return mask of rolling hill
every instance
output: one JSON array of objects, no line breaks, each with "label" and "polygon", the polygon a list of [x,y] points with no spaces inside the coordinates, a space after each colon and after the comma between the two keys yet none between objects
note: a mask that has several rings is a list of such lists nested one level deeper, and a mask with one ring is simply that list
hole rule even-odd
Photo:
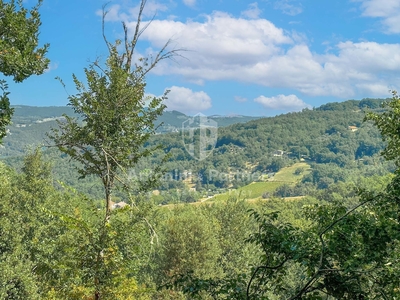
[{"label": "rolling hill", "polygon": [[[27,147],[39,145],[48,145],[46,138],[46,132],[49,132],[51,128],[57,127],[57,119],[61,119],[64,114],[68,116],[76,116],[72,108],[67,106],[61,107],[52,106],[50,107],[40,107],[19,105],[12,107],[15,109],[11,126],[8,127],[8,136],[3,140],[3,144],[0,148],[0,158],[23,155]],[[158,119],[158,123],[163,125],[158,128],[158,133],[176,132],[180,131],[182,127],[182,123],[191,117],[177,111],[165,111],[163,115]],[[258,117],[235,115],[237,116],[211,116],[210,118],[216,121],[220,127],[227,126],[237,123],[242,123],[260,118]]]}]

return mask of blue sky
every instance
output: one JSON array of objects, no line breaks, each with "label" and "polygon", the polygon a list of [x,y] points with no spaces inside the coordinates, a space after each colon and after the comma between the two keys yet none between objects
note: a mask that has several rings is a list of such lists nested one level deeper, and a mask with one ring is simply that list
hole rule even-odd
[{"label": "blue sky", "polygon": [[[329,102],[353,99],[390,97],[389,89],[396,89],[400,84],[400,21],[400,0],[260,0],[256,1],[232,0],[148,0],[145,13],[144,24],[155,15],[154,20],[142,36],[137,55],[145,55],[156,52],[168,39],[172,39],[171,49],[180,48],[187,50],[181,53],[184,57],[161,62],[147,78],[147,94],[160,95],[167,89],[171,91],[166,103],[169,110],[177,110],[190,114],[198,113],[228,115],[235,114],[269,116],[316,106]],[[51,43],[48,55],[51,61],[50,67],[44,75],[32,77],[20,84],[13,84],[9,78],[12,105],[60,106],[68,104],[68,94],[74,94],[75,90],[70,76],[74,73],[84,81],[83,68],[98,58],[105,60],[107,49],[102,39],[100,9],[106,1],[92,0],[45,0],[40,11],[42,16],[41,43]],[[121,38],[122,30],[121,21],[125,21],[130,29],[134,27],[139,1],[125,0],[115,0],[108,3],[109,14],[106,23],[106,33],[110,41]],[[64,80],[66,89],[56,80],[57,76]],[[36,1],[26,0],[24,5],[32,6]]]}]

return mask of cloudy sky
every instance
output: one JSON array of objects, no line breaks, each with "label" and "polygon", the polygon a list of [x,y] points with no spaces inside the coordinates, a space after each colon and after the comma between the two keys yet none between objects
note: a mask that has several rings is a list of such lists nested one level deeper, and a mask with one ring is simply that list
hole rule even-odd
[{"label": "cloudy sky", "polygon": [[[142,36],[137,55],[148,55],[155,52],[171,38],[170,49],[186,49],[174,60],[162,61],[147,78],[147,94],[160,95],[167,89],[171,90],[166,104],[169,110],[177,110],[190,114],[201,112],[208,115],[216,114],[227,115],[235,114],[271,116],[282,113],[315,107],[328,102],[367,98],[390,98],[389,90],[400,87],[400,0],[259,0],[254,2],[241,0],[148,0],[143,24],[154,17],[153,21]],[[50,43],[49,57],[51,61],[50,69],[44,75],[31,78],[21,84],[10,84],[12,104],[19,104],[43,106],[53,105],[58,106],[67,104],[69,95],[76,93],[71,78],[72,72],[84,80],[83,69],[96,59],[105,59],[108,53],[101,34],[101,6],[108,1],[92,0],[45,0],[41,9],[42,18],[41,41]],[[125,21],[129,28],[134,28],[139,0],[113,0],[107,5],[106,31],[109,41],[122,37],[121,21]],[[66,85],[65,89],[54,77],[61,77]],[[27,6],[34,4],[35,0],[25,0]]]}]

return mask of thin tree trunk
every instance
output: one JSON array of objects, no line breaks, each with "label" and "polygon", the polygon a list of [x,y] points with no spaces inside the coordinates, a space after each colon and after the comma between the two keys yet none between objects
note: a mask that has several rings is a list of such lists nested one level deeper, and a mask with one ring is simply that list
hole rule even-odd
[{"label": "thin tree trunk", "polygon": [[111,194],[111,189],[110,185],[105,188],[106,204],[106,218],[107,220],[111,212],[112,207]]}]

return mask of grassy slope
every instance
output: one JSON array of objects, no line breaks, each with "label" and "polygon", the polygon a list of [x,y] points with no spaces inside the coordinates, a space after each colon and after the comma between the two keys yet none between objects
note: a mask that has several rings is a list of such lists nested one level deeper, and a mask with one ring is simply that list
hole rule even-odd
[{"label": "grassy slope", "polygon": [[[271,181],[280,182],[291,183],[295,183],[302,179],[302,177],[306,174],[310,172],[310,167],[307,163],[303,162],[301,162],[293,165],[289,167],[284,168],[275,174]],[[294,172],[299,168],[304,168],[304,172],[298,175],[294,174]]]},{"label": "grassy slope", "polygon": [[[251,200],[258,199],[262,197],[263,193],[268,192],[273,193],[276,189],[278,187],[284,184],[294,184],[299,181],[300,181],[303,176],[310,172],[310,167],[306,162],[301,162],[293,165],[289,167],[284,168],[277,172],[274,177],[264,182],[254,182],[241,188],[217,195],[209,199],[208,201],[222,201],[227,200],[231,197],[235,196],[246,199]],[[293,174],[297,168],[303,168],[306,170],[298,175]]]}]

